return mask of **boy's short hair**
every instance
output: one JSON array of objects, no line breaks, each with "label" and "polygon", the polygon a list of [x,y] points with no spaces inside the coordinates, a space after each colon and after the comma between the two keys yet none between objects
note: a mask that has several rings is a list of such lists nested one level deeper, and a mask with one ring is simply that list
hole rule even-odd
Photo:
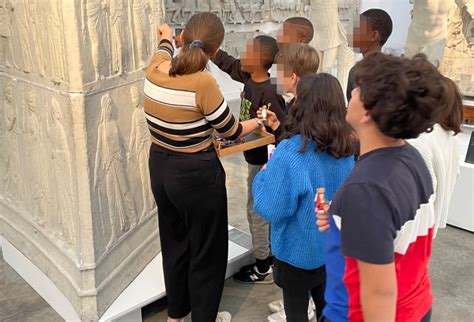
[{"label": "boy's short hair", "polygon": [[299,38],[305,38],[307,41],[307,43],[310,43],[314,36],[314,29],[313,25],[309,19],[302,17],[292,17],[285,20],[284,23],[287,23],[293,25],[296,31]]},{"label": "boy's short hair", "polygon": [[438,118],[440,100],[443,89],[442,76],[436,68],[427,59],[425,55],[419,54],[411,59],[397,57],[380,53],[371,53],[355,65],[355,80],[360,89],[360,99],[381,132],[386,136],[399,139],[411,139],[426,131],[430,131]]},{"label": "boy's short hair", "polygon": [[319,68],[320,61],[318,51],[310,45],[304,44],[293,44],[285,49],[279,52],[277,56],[277,64],[281,64],[285,71],[289,71],[296,74],[300,78],[306,75],[311,74],[316,74]]},{"label": "boy's short hair", "polygon": [[367,23],[373,31],[377,31],[380,35],[380,45],[383,46],[387,41],[391,34],[393,29],[393,25],[391,17],[388,13],[381,9],[370,9],[360,14],[367,19]]},{"label": "boy's short hair", "polygon": [[272,37],[264,35],[260,35],[254,38],[254,40],[258,42],[260,45],[260,51],[263,67],[265,67],[267,70],[270,69],[273,64],[275,60],[275,56],[276,56],[279,50],[278,48],[276,39]]}]

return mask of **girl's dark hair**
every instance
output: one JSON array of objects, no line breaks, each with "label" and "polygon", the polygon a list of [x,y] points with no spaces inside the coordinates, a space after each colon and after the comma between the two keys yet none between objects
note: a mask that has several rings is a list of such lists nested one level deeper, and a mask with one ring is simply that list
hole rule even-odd
[{"label": "girl's dark hair", "polygon": [[440,105],[441,110],[438,123],[440,124],[442,128],[448,131],[453,131],[455,135],[461,132],[461,125],[463,121],[463,107],[462,98],[459,90],[457,85],[451,79],[447,77],[443,77],[443,91],[441,101],[444,103]]},{"label": "girl's dark hair", "polygon": [[334,76],[325,73],[311,74],[302,77],[298,83],[296,91],[296,99],[295,104],[291,107],[288,119],[285,128],[285,139],[298,134],[302,137],[303,144],[301,152],[305,152],[308,147],[308,143],[315,142],[317,151],[325,152],[337,158],[350,156],[354,154],[355,140],[355,136],[352,129],[345,119],[346,111],[343,91],[339,82]]},{"label": "girl's dark hair", "polygon": [[[169,75],[172,76],[192,74],[198,72],[203,71],[206,67],[211,56],[216,52],[223,42],[225,32],[224,27],[221,21],[215,14],[209,13],[199,13],[192,16],[186,25],[182,38],[183,44],[180,55],[172,59]],[[201,41],[198,46],[190,46],[193,41]]]}]

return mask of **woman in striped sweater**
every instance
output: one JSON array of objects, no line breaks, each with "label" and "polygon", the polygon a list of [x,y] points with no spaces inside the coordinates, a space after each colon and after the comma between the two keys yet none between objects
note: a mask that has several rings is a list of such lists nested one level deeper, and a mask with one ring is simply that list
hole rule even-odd
[{"label": "woman in striped sweater", "polygon": [[199,13],[190,18],[182,35],[182,52],[173,58],[172,32],[167,24],[159,27],[161,39],[158,49],[147,69],[144,91],[145,95],[144,105],[152,143],[149,162],[152,190],[158,207],[160,235],[162,249],[165,284],[167,293],[169,321],[178,321],[192,312],[192,321],[230,321],[230,314],[226,312],[217,313],[224,282],[228,249],[227,202],[224,170],[213,148],[211,134],[215,131],[220,135],[229,139],[237,139],[259,128],[261,124],[258,118],[239,123],[231,113],[215,80],[206,70],[209,59],[216,53],[224,38],[224,27],[218,17],[209,13]]}]

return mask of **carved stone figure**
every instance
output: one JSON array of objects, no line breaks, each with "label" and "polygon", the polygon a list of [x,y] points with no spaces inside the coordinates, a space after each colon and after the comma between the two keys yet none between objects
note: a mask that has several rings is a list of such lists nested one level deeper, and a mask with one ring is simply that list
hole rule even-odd
[{"label": "carved stone figure", "polygon": [[48,131],[49,135],[48,142],[49,147],[48,151],[50,154],[49,159],[52,166],[49,178],[51,183],[49,192],[53,197],[53,209],[49,212],[48,221],[48,227],[52,232],[54,236],[71,245],[73,244],[75,235],[73,221],[74,201],[73,190],[73,163],[72,152],[69,146],[68,139],[64,126],[65,120],[59,102],[55,97],[50,101],[51,113],[48,122]]},{"label": "carved stone figure", "polygon": [[97,134],[97,147],[94,172],[94,186],[98,193],[99,210],[103,232],[107,244],[106,249],[109,250],[120,237],[136,225],[137,221],[134,202],[130,190],[130,186],[126,174],[125,160],[123,154],[123,146],[117,123],[113,118],[114,104],[109,94],[105,94],[101,99],[101,116]]},{"label": "carved stone figure", "polygon": [[5,88],[4,92],[5,102],[4,100],[5,134],[5,144],[6,144],[2,159],[5,158],[5,170],[6,170],[2,179],[3,183],[5,196],[13,201],[20,196],[19,176],[21,172],[21,168],[19,152],[19,146],[18,141],[20,133],[19,124],[15,104],[13,100],[13,87],[12,83],[8,83]]},{"label": "carved stone figure", "polygon": [[148,5],[142,0],[133,0],[132,3],[133,24],[134,28],[136,51],[138,68],[142,69],[146,66],[146,62],[149,51],[146,35],[150,33],[148,17],[146,12]]},{"label": "carved stone figure", "polygon": [[407,40],[405,48],[405,54],[410,57],[420,52],[425,53],[430,61],[436,65],[440,65],[446,43],[447,33],[447,25],[448,13],[454,4],[454,0],[410,0],[410,3],[413,3],[413,17],[408,32]]},{"label": "carved stone figure", "polygon": [[474,96],[474,46],[469,44],[463,31],[464,27],[463,26],[466,20],[466,8],[462,3],[460,8],[456,6],[449,12],[448,19],[448,33],[447,42],[441,64],[440,69],[443,74],[456,82],[461,92],[465,95],[470,96]]},{"label": "carved stone figure", "polygon": [[112,0],[108,2],[109,16],[110,25],[111,43],[111,49],[112,71],[115,74],[122,75],[124,71],[124,61],[127,56],[124,51],[129,47],[125,43],[127,34],[125,26],[126,20],[123,0]]},{"label": "carved stone figure", "polygon": [[65,59],[64,55],[65,51],[65,46],[63,34],[62,14],[61,11],[62,10],[60,1],[51,1],[49,10],[46,13],[48,18],[49,26],[47,33],[48,45],[50,51],[49,60],[50,58],[51,75],[52,79],[55,83],[59,83],[65,80],[66,76],[65,67]]},{"label": "carved stone figure", "polygon": [[28,73],[32,71],[33,63],[33,50],[30,41],[30,36],[33,32],[30,27],[30,21],[27,3],[23,0],[24,1],[16,6],[14,4],[12,7],[15,12],[17,31],[19,39],[19,43],[21,47],[20,52],[21,52],[22,60],[21,68],[24,72]]},{"label": "carved stone figure", "polygon": [[183,0],[183,8],[182,6],[183,19],[182,23],[184,24],[188,21],[191,16],[195,14],[196,10],[196,5],[195,0]]},{"label": "carved stone figure", "polygon": [[[151,190],[151,185],[149,171],[148,167],[149,151],[151,143],[150,138],[150,134],[144,112],[143,107],[140,103],[140,98],[138,88],[135,86],[131,86],[131,99],[134,110],[132,116],[131,131],[129,143],[129,149],[127,157],[129,166],[129,169],[138,169],[138,176],[134,178],[140,178],[140,180],[136,180],[140,187],[142,199],[142,210],[140,213],[140,219],[143,219],[155,206],[154,199]],[[129,170],[134,174],[136,173]]]},{"label": "carved stone figure", "polygon": [[333,66],[337,60],[337,77],[344,89],[346,87],[348,72],[353,64],[354,58],[353,51],[349,48],[346,34],[338,14],[338,4],[337,0],[311,0],[311,10],[310,19],[313,24],[315,32],[314,38],[311,44],[320,52],[320,72],[331,73]]},{"label": "carved stone figure", "polygon": [[33,216],[34,221],[41,227],[45,226],[43,217],[47,212],[49,203],[45,193],[48,191],[47,178],[45,171],[45,151],[42,133],[36,107],[35,93],[31,92],[27,94],[25,111],[26,109],[25,124],[26,136],[24,141],[27,142],[29,149],[26,154],[25,171],[26,173],[25,178],[29,179],[24,181],[25,186],[25,191],[30,191],[29,195],[30,199],[28,203],[29,211]]},{"label": "carved stone figure", "polygon": [[170,22],[172,23],[176,23],[176,24],[180,23],[179,18],[180,18],[182,5],[181,3],[173,0],[167,0],[166,3],[166,11],[172,13],[172,17],[170,18]]},{"label": "carved stone figure", "polygon": [[105,44],[108,40],[108,35],[105,20],[105,5],[102,0],[87,0],[86,6],[87,24],[90,39],[91,51],[95,74],[95,81],[105,76],[104,68],[105,66],[105,56],[107,56]]},{"label": "carved stone figure", "polygon": [[149,13],[150,29],[151,29],[150,36],[150,42],[151,40],[150,46],[152,53],[158,46],[158,44],[159,40],[157,36],[157,29],[160,24],[161,19],[163,15],[162,7],[159,0],[145,0],[150,2],[148,2]]},{"label": "carved stone figure", "polygon": [[457,5],[461,10],[462,19],[463,23],[463,32],[467,42],[469,46],[474,46],[474,0],[455,0]]}]

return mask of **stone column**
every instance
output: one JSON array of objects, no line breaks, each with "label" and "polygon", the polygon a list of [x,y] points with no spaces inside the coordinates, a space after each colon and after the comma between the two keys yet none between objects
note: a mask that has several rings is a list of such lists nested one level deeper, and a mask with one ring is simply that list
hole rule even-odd
[{"label": "stone column", "polygon": [[114,300],[160,250],[156,208],[150,189],[148,162],[149,139],[143,109],[142,91],[145,65],[156,45],[155,29],[163,14],[161,0],[0,0],[0,208],[0,233],[50,278],[69,300],[82,320],[97,320]]}]

